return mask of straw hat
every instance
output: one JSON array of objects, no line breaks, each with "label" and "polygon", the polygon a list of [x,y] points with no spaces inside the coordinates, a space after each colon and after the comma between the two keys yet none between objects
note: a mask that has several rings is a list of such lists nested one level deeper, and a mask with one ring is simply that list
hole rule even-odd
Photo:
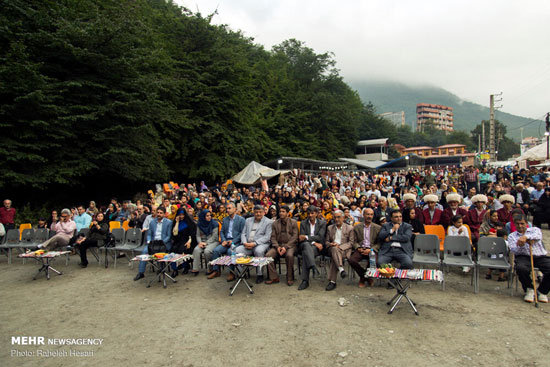
[{"label": "straw hat", "polygon": [[416,195],[409,193],[405,194],[404,193],[403,199],[404,201],[411,200],[416,201]]},{"label": "straw hat", "polygon": [[477,203],[478,202],[482,202],[487,203],[488,199],[487,196],[486,196],[482,194],[476,194],[478,195],[474,195],[471,200],[473,204]]},{"label": "straw hat", "polygon": [[512,203],[513,205],[515,202],[514,196],[507,194],[499,196],[499,200],[502,204],[503,203],[507,201]]},{"label": "straw hat", "polygon": [[458,194],[454,193],[450,194],[449,193],[446,197],[446,201],[449,202],[455,201],[459,203],[462,201],[462,197]]},{"label": "straw hat", "polygon": [[425,195],[423,199],[425,203],[431,202],[435,202],[436,204],[439,200],[438,201],[438,196],[433,194],[427,194],[429,195]]}]

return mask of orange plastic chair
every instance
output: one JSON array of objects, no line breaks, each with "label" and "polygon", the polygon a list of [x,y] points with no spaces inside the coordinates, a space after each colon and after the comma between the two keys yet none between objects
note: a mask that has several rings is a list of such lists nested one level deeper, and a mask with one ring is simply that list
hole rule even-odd
[{"label": "orange plastic chair", "polygon": [[129,220],[127,220],[122,223],[122,228],[126,231],[128,231],[129,227]]},{"label": "orange plastic chair", "polygon": [[472,242],[472,239],[471,230],[469,226],[470,225],[464,224],[463,224],[467,229],[468,230],[470,242]]},{"label": "orange plastic chair", "polygon": [[111,233],[113,229],[117,228],[121,228],[121,223],[118,221],[110,221],[109,224],[109,228]]},{"label": "orange plastic chair", "polygon": [[219,228],[218,232],[219,238],[219,243],[223,242],[221,241],[221,237],[222,223],[218,221]]},{"label": "orange plastic chair", "polygon": [[170,188],[169,184],[165,183],[163,185],[163,189],[165,193],[168,193],[172,191]]},{"label": "orange plastic chair", "polygon": [[22,233],[24,229],[32,229],[32,224],[30,223],[25,223],[21,224],[19,228],[20,234],[20,241],[22,237]]},{"label": "orange plastic chair", "polygon": [[444,242],[446,234],[445,231],[444,227],[441,225],[424,225],[425,230],[425,234],[430,234],[437,235],[440,241],[440,251],[443,252],[444,250]]}]

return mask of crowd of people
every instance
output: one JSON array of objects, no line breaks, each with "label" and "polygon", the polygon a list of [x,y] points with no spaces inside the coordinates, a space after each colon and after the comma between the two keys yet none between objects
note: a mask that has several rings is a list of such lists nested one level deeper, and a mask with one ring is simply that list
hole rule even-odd
[{"label": "crowd of people", "polygon": [[[143,253],[154,249],[194,255],[192,262],[173,269],[172,276],[189,273],[197,277],[201,269],[201,255],[208,261],[227,255],[284,258],[287,266],[286,284],[291,287],[295,282],[294,259],[297,254],[302,254],[300,291],[308,288],[310,274],[317,272],[316,257],[323,255],[331,259],[326,291],[334,290],[338,277],[346,279],[345,259],[359,276],[358,287],[373,285],[360,261],[373,259],[379,264],[395,262],[405,270],[413,267],[415,235],[425,233],[424,225],[443,225],[448,236],[468,236],[474,248],[481,236],[505,237],[511,253],[515,254],[516,272],[525,292],[525,301],[532,302],[534,298],[528,249],[531,245],[536,267],[543,273],[537,295],[540,302],[547,302],[547,294],[550,289],[550,262],[542,240],[541,225],[550,223],[550,172],[545,168],[520,169],[516,166],[508,168],[430,168],[389,173],[343,172],[308,173],[296,171],[280,177],[278,183],[268,186],[266,181],[261,186],[241,187],[230,181],[209,187],[202,182],[198,185],[180,185],[167,190],[150,191],[147,200],[121,201],[113,198],[107,206],[98,207],[95,202],[60,211],[52,210],[50,218],[39,218],[36,227],[53,229],[57,234],[39,246],[47,250],[65,246],[79,250],[82,268],[87,266],[86,250],[109,236],[109,222],[118,221],[141,230],[148,246]],[[16,212],[10,200],[5,200],[0,212],[0,234],[15,226]],[[268,280],[258,271],[256,283],[274,284],[282,281],[272,262],[268,267]],[[218,266],[207,266],[206,273],[208,279],[220,278],[222,271]],[[144,277],[145,263],[141,263],[134,281]],[[87,235],[74,235],[83,228],[90,228]],[[498,280],[506,280],[506,273],[499,271]],[[226,281],[234,281],[234,275],[229,271]],[[490,268],[485,278],[491,279],[492,272]]]}]

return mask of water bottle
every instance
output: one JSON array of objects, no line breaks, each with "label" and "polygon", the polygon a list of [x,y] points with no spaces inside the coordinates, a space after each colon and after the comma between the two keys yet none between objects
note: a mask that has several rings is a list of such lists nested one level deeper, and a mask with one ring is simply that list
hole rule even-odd
[{"label": "water bottle", "polygon": [[376,268],[376,257],[372,248],[369,254],[369,268],[374,269]]},{"label": "water bottle", "polygon": [[234,250],[234,246],[232,245],[230,249],[231,262],[232,264],[236,264],[236,252]]}]

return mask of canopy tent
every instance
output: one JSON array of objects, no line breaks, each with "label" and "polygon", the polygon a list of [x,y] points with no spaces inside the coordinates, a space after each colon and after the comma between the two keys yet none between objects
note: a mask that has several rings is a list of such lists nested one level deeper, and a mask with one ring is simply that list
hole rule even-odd
[{"label": "canopy tent", "polygon": [[254,185],[262,178],[268,179],[276,176],[284,172],[267,167],[260,164],[252,160],[246,167],[230,179],[234,182],[245,185]]},{"label": "canopy tent", "polygon": [[546,160],[547,156],[547,142],[540,144],[528,150],[515,160],[518,161],[523,161],[527,160],[532,161],[542,161]]}]

